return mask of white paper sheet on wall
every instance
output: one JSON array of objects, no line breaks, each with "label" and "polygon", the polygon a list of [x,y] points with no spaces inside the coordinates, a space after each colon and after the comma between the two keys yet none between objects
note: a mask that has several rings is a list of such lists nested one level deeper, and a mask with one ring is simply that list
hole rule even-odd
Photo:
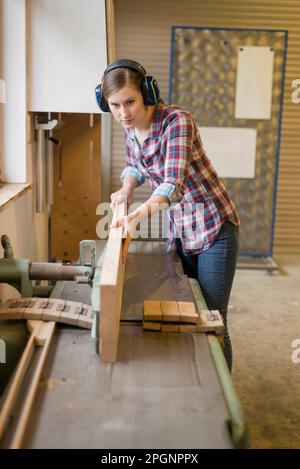
[{"label": "white paper sheet on wall", "polygon": [[238,50],[237,77],[236,86],[235,109],[235,118],[256,119],[271,119],[272,92],[273,82],[274,50],[269,47],[251,46],[253,47],[244,46],[240,46]]},{"label": "white paper sheet on wall", "polygon": [[253,128],[212,127],[199,127],[200,136],[205,150],[219,176],[231,178],[255,178],[255,173],[256,145],[257,130]]}]

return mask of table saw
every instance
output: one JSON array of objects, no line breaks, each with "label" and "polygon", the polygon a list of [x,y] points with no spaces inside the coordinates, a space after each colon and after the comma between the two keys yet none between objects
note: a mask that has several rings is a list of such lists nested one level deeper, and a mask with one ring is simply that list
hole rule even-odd
[{"label": "table saw", "polygon": [[[228,448],[247,446],[247,432],[243,414],[221,349],[220,340],[215,334],[201,333],[170,333],[143,330],[143,300],[152,299],[195,302],[199,310],[207,308],[197,282],[189,279],[184,275],[179,258],[176,253],[166,253],[164,243],[147,241],[133,241],[130,246],[127,257],[122,300],[117,359],[114,363],[102,363],[95,351],[95,330],[92,338],[90,331],[67,324],[57,324],[55,330],[51,331],[47,352],[20,447],[25,448]],[[57,282],[50,295],[49,300],[56,301],[60,300],[90,305],[92,301],[91,284],[67,280]],[[12,443],[22,417],[22,396],[11,412],[10,420],[1,442],[2,447],[14,447]],[[10,327],[25,327],[25,321],[11,323],[2,321],[2,333]],[[98,271],[101,272],[103,242],[99,241],[97,247]],[[31,382],[30,377],[23,384],[25,396],[30,390]],[[3,407],[7,394],[7,389],[0,402]],[[22,331],[22,347],[24,347],[24,331]]]}]

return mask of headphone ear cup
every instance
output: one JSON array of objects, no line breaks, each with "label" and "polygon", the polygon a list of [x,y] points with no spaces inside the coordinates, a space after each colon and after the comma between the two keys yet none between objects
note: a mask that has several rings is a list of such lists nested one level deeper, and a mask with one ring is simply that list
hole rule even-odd
[{"label": "headphone ear cup", "polygon": [[110,109],[107,102],[104,98],[102,94],[102,86],[101,84],[97,86],[95,90],[96,98],[98,105],[102,112],[110,112]]},{"label": "headphone ear cup", "polygon": [[154,77],[149,75],[146,75],[142,83],[142,92],[144,100],[144,104],[149,106],[157,104],[159,99],[160,93],[158,85]]},{"label": "headphone ear cup", "polygon": [[100,103],[100,106],[99,106],[102,111],[107,113],[110,112],[111,112],[109,106],[107,102],[103,97],[102,95]]}]

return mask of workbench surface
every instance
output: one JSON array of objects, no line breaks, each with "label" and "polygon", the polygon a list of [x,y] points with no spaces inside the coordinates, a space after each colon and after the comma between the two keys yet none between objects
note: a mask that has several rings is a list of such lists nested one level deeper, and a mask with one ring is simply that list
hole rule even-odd
[{"label": "workbench surface", "polygon": [[[174,288],[177,296],[172,299],[188,301],[191,293],[186,290],[183,272],[178,268],[178,260],[174,259],[175,265],[173,275],[171,258],[158,254],[156,260],[151,256],[142,261],[140,249],[133,246],[127,258],[119,347],[117,362],[112,364],[101,363],[89,331],[63,326],[58,327],[53,340],[35,402],[23,447],[30,448],[233,448],[226,423],[229,419],[227,407],[205,334],[152,332],[142,330],[142,300],[155,297],[154,284],[159,286],[162,299],[167,299]],[[169,267],[167,275],[164,271],[166,263]],[[134,281],[134,277],[139,277],[139,281]],[[141,297],[141,284],[144,288]]]},{"label": "workbench surface", "polygon": [[123,325],[120,332],[119,359],[115,364],[102,364],[94,351],[89,332],[78,330],[62,329],[56,332],[44,374],[45,378],[41,383],[23,447],[31,448],[198,448],[228,448],[232,447],[226,425],[228,415],[224,399],[212,361],[205,336],[201,334],[180,334],[143,332],[140,326]]}]

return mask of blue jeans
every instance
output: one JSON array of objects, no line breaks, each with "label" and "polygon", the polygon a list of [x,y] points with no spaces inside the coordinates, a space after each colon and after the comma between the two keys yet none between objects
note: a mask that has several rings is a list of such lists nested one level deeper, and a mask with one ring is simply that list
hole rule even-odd
[{"label": "blue jeans", "polygon": [[223,224],[219,233],[213,245],[207,250],[199,254],[188,256],[183,254],[180,239],[176,239],[176,248],[181,260],[185,274],[198,280],[201,289],[208,308],[212,310],[215,309],[219,310],[223,318],[225,327],[224,342],[224,354],[230,371],[232,367],[232,347],[227,325],[227,312],[230,294],[235,273],[239,246],[239,228],[228,221]]}]

